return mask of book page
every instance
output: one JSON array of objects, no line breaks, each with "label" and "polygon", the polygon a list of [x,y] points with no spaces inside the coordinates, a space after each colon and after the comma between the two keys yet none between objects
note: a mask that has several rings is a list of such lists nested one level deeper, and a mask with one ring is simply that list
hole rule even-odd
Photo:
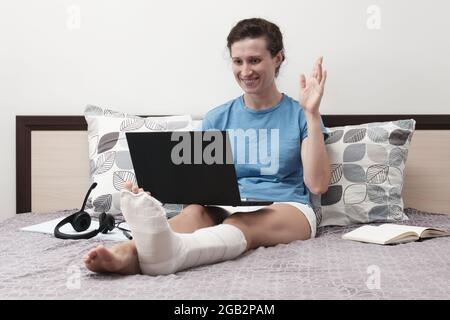
[{"label": "book page", "polygon": [[450,231],[447,231],[443,229],[428,227],[420,227],[404,225],[392,224],[384,224],[379,226],[381,227],[379,228],[388,228],[394,230],[398,230],[411,231],[417,233],[417,235],[421,237],[422,238],[429,238],[433,237],[446,236],[450,235]]},{"label": "book page", "polygon": [[447,231],[443,229],[433,228],[428,228],[422,233],[421,237],[424,238],[440,237],[445,236],[450,236],[450,231]]},{"label": "book page", "polygon": [[442,229],[394,224],[383,224],[379,226],[374,226],[366,225],[358,228],[342,236],[343,239],[353,240],[381,244],[389,244],[406,242],[418,240],[420,238],[429,238],[441,236],[449,236],[450,232]]},{"label": "book page", "polygon": [[388,241],[398,237],[399,236],[404,234],[409,236],[405,239],[409,240],[413,240],[419,238],[412,233],[407,234],[409,230],[402,229],[388,228],[382,228],[375,226],[370,226],[366,225],[358,228],[342,236],[343,239],[354,240],[358,241],[374,243],[379,244],[386,244]]},{"label": "book page", "polygon": [[424,227],[419,227],[406,225],[392,224],[383,224],[378,227],[378,228],[382,228],[384,230],[389,230],[396,231],[399,233],[408,232],[412,232],[416,233],[418,237],[428,228]]}]

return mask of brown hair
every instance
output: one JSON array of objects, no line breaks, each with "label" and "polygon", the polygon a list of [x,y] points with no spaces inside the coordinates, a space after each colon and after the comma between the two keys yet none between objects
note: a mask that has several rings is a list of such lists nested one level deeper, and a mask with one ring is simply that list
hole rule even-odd
[{"label": "brown hair", "polygon": [[250,19],[245,19],[238,22],[231,30],[227,38],[227,46],[231,56],[231,47],[233,43],[247,38],[254,39],[262,37],[266,38],[267,49],[271,54],[272,58],[276,56],[281,50],[282,54],[282,60],[275,72],[275,76],[278,76],[281,63],[285,60],[285,56],[283,42],[283,36],[278,26],[273,23],[261,18],[252,18]]}]

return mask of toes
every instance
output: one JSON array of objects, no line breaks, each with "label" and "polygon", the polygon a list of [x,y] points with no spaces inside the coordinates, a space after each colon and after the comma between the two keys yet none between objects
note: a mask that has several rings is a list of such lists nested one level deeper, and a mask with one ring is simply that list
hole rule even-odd
[{"label": "toes", "polygon": [[[139,188],[136,186],[134,187],[133,188],[133,192],[137,194],[142,193],[144,192],[144,189],[143,188]],[[150,192],[146,192],[147,194],[151,195]]]},{"label": "toes", "polygon": [[139,188],[139,193],[144,192],[148,195],[151,196],[151,193],[149,192],[144,191],[144,189],[143,188]]},{"label": "toes", "polygon": [[107,267],[110,262],[110,251],[106,247],[102,245],[98,245],[97,247],[92,249],[88,252],[84,258],[84,262],[86,267],[90,270],[96,272],[103,272],[107,271]]},{"label": "toes", "polygon": [[132,186],[133,186],[131,181],[126,181],[123,187],[125,189],[131,192],[132,190]]},{"label": "toes", "polygon": [[134,186],[130,183],[132,182],[126,182],[123,187],[122,190],[125,190],[131,192],[135,194],[146,193],[146,194],[151,196],[151,192],[145,191],[144,190],[143,188],[138,188],[138,186]]},{"label": "toes", "polygon": [[111,251],[107,248],[102,245],[99,245],[97,248],[97,254],[100,259],[104,261],[108,261],[112,259],[113,257],[113,255]]},{"label": "toes", "polygon": [[91,258],[89,259],[93,259],[97,256],[97,252],[96,249],[98,248],[94,248],[92,249],[87,253],[87,257]]},{"label": "toes", "polygon": [[109,252],[107,248],[106,247],[102,245],[98,245],[96,249],[97,249],[96,251],[98,255],[101,255],[105,253],[105,252]]},{"label": "toes", "polygon": [[98,248],[92,248],[83,258],[83,260],[86,265],[90,265],[91,264],[94,262],[98,255],[96,249]]},{"label": "toes", "polygon": [[85,257],[86,258],[93,260],[98,256],[100,252],[107,249],[102,245],[98,245],[98,246],[89,250]]},{"label": "toes", "polygon": [[123,187],[123,189],[133,193],[137,194],[144,191],[143,189],[138,187],[139,186],[133,185],[131,181],[126,181]]}]

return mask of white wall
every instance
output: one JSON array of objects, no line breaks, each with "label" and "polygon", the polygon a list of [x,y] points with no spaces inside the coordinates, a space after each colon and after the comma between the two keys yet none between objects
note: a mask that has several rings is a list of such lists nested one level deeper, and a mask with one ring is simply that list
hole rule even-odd
[{"label": "white wall", "polygon": [[[154,1],[144,0],[0,0],[0,134],[3,151],[0,162],[3,172],[3,182],[0,186],[2,205],[0,220],[12,216],[15,211],[15,115],[81,115],[87,103],[138,114],[190,113],[201,116],[209,109],[242,93],[232,77],[226,50],[226,36],[233,25],[240,19],[257,16],[264,17],[277,23],[284,33],[287,58],[278,81],[281,91],[298,98],[298,74],[308,72],[317,56],[325,55],[324,64],[330,73],[321,109],[323,114],[370,113],[448,113],[450,105],[450,47],[448,39],[450,28],[450,3],[445,0],[311,0],[305,1],[275,0],[165,0]],[[373,11],[366,12],[372,4],[382,11],[379,20]],[[372,29],[379,21],[381,29]]]}]

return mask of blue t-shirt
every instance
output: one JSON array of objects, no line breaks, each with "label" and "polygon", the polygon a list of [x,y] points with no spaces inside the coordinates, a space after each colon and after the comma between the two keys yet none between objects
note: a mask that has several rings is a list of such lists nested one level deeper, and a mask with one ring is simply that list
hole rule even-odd
[{"label": "blue t-shirt", "polygon": [[[306,118],[299,102],[284,94],[279,104],[265,110],[255,110],[245,106],[243,95],[211,110],[205,116],[202,123],[202,130],[225,130],[229,133],[240,193],[242,198],[250,198],[266,200],[277,202],[297,202],[310,204],[309,191],[303,181],[303,168],[301,158],[301,143],[308,135]],[[326,135],[328,131],[324,126],[321,118],[321,131]]]}]

